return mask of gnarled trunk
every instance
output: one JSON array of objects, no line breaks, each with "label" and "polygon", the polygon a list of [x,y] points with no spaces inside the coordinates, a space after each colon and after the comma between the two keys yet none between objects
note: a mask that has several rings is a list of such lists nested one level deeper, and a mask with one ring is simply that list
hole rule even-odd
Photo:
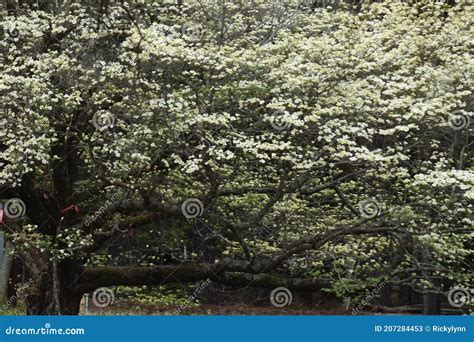
[{"label": "gnarled trunk", "polygon": [[27,315],[78,315],[80,307],[80,302],[84,292],[80,288],[77,283],[79,271],[76,264],[71,261],[66,261],[61,263],[56,266],[51,263],[46,266],[40,274],[34,275],[30,278],[31,285],[29,293],[26,299]]}]

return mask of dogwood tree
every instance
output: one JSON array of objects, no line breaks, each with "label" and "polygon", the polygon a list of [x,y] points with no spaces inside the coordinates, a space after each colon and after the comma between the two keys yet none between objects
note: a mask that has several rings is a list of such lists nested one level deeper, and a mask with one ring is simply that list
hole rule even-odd
[{"label": "dogwood tree", "polygon": [[[469,285],[468,257],[472,254],[472,125],[472,8],[466,0],[453,6],[429,1],[412,4],[389,0],[371,4],[324,6],[299,1],[98,1],[63,0],[54,2],[8,1],[2,10],[0,101],[0,197],[5,200],[3,227],[33,282],[28,289],[27,308],[30,314],[77,314],[82,294],[113,285],[153,285],[193,282],[206,279],[223,284],[311,290],[325,289],[346,297],[380,282],[408,284],[418,291],[447,292],[453,284]],[[123,234],[132,234],[139,246],[126,266],[107,250]]]}]

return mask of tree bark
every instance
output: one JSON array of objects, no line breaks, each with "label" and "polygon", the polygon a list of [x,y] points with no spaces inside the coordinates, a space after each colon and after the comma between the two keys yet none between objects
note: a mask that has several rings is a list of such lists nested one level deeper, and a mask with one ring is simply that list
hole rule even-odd
[{"label": "tree bark", "polygon": [[5,241],[5,247],[3,261],[0,270],[0,303],[5,303],[7,299],[7,293],[10,276],[13,260],[13,255],[12,250],[13,246],[10,241]]},{"label": "tree bark", "polygon": [[27,315],[76,315],[79,313],[81,297],[83,293],[65,288],[62,284],[59,293],[59,312],[56,306],[56,301],[52,290],[51,281],[44,281],[38,284],[35,292],[29,294],[26,300],[27,308]]},{"label": "tree bark", "polygon": [[90,292],[99,287],[115,286],[120,285],[130,286],[153,285],[172,283],[194,282],[207,279],[226,285],[243,286],[249,285],[269,288],[273,288],[281,286],[296,290],[317,290],[331,285],[318,279],[302,279],[286,278],[271,274],[253,274],[236,270],[236,265],[233,265],[232,270],[227,270],[225,264],[218,263],[214,264],[193,264],[172,265],[165,265],[150,267],[111,267],[85,268],[81,273],[79,287],[83,293]]},{"label": "tree bark", "polygon": [[330,285],[315,279],[291,279],[269,274],[254,274],[235,271],[237,264],[231,264],[232,271],[224,271],[226,265],[218,264],[196,264],[164,265],[152,267],[118,267],[80,268],[69,262],[58,265],[59,291],[59,297],[60,313],[55,309],[56,305],[53,287],[53,268],[50,264],[47,271],[42,273],[35,283],[27,299],[27,314],[32,315],[75,315],[79,313],[81,299],[84,293],[92,292],[100,287],[123,285],[133,286],[193,282],[209,279],[222,284],[240,286],[250,285],[272,289],[276,287],[283,286],[293,290],[301,290],[308,291],[317,290]]},{"label": "tree bark", "polygon": [[[81,299],[84,292],[78,286],[78,271],[77,262],[70,260],[63,261],[54,268],[52,263],[47,263],[44,259],[40,268],[35,265],[29,269],[30,275],[29,281],[32,285],[29,289],[28,295],[26,299],[27,315],[77,315],[79,312]],[[55,280],[54,272],[57,267],[57,280]]]}]

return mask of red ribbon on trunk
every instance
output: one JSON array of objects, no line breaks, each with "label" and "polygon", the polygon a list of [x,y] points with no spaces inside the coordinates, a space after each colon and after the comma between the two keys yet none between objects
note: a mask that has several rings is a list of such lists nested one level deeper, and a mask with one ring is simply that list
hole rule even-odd
[{"label": "red ribbon on trunk", "polygon": [[78,206],[76,205],[72,205],[70,206],[65,208],[61,210],[61,214],[63,215],[70,211],[74,211],[78,217],[79,215],[80,217],[80,211]]}]

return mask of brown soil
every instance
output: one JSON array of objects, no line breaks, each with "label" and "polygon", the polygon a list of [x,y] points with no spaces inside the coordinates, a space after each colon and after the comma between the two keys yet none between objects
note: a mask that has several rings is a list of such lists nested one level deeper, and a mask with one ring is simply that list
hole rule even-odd
[{"label": "brown soil", "polygon": [[[225,306],[203,305],[191,308],[187,308],[180,310],[176,307],[138,306],[115,305],[105,308],[89,307],[88,311],[88,315],[179,315],[269,315],[352,315],[352,311],[341,308],[325,308],[303,307],[286,307],[281,309],[272,307],[238,306]],[[364,310],[357,313],[359,315],[380,315],[385,313],[375,310]],[[80,314],[84,314],[83,309]]]}]

